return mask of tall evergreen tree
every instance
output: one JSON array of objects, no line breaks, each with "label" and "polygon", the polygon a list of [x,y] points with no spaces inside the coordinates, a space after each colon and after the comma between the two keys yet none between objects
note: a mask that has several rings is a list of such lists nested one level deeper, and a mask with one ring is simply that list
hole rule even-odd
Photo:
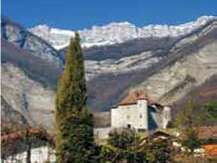
[{"label": "tall evergreen tree", "polygon": [[92,154],[91,150],[93,142],[93,126],[92,115],[88,111],[86,107],[86,98],[87,100],[86,89],[85,77],[84,66],[84,61],[82,51],[80,44],[80,39],[77,33],[74,38],[72,38],[68,49],[66,57],[66,61],[64,71],[59,81],[57,90],[56,101],[56,110],[55,114],[56,122],[56,154],[58,163],[77,163],[90,162],[90,158]]}]

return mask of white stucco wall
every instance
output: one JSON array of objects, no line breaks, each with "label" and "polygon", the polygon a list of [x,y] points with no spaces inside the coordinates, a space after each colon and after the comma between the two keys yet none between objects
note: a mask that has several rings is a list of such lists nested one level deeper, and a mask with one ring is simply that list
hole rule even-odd
[{"label": "white stucco wall", "polygon": [[111,109],[111,127],[114,128],[127,128],[129,124],[132,127],[130,128],[141,129],[147,129],[148,127],[147,101],[145,100],[139,100],[138,99],[137,104],[127,105],[121,105],[116,108]]}]

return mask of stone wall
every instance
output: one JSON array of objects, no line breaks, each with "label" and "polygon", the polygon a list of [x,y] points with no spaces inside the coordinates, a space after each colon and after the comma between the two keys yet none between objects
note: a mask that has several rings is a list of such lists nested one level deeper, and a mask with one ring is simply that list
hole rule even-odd
[{"label": "stone wall", "polygon": [[95,128],[103,128],[110,127],[111,125],[111,115],[110,111],[106,112],[95,112],[93,113],[94,125]]},{"label": "stone wall", "polygon": [[107,139],[109,135],[109,134],[112,130],[112,128],[111,127],[108,127],[104,128],[94,128],[94,135],[95,139]]}]

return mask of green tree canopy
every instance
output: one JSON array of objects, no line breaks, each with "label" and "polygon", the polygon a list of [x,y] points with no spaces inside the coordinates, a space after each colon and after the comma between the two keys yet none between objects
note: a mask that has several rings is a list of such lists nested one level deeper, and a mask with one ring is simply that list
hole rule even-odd
[{"label": "green tree canopy", "polygon": [[91,158],[93,154],[92,150],[93,144],[93,124],[92,115],[88,111],[86,106],[86,102],[87,96],[86,90],[84,62],[82,51],[80,44],[80,39],[78,34],[76,32],[75,38],[72,38],[69,45],[66,56],[66,60],[64,70],[59,80],[56,97],[56,110],[55,114],[56,122],[56,154],[58,163],[76,163],[91,162]]}]

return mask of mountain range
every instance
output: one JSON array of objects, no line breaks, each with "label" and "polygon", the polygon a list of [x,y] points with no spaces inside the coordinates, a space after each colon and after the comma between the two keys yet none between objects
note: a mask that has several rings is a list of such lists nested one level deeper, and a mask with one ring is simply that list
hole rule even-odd
[{"label": "mountain range", "polygon": [[[213,16],[203,16],[192,22],[176,26],[166,25],[151,25],[142,27],[138,27],[127,22],[113,23],[99,27],[95,26],[90,29],[78,31],[80,35],[85,58],[86,76],[88,88],[88,105],[92,111],[103,111],[108,110],[126,96],[129,90],[139,89],[145,91],[149,96],[152,99],[166,105],[172,105],[174,111],[182,108],[182,105],[187,97],[196,92],[199,101],[205,102],[217,98],[217,17]],[[64,55],[70,38],[74,36],[74,31],[52,28],[45,25],[41,25],[27,29],[7,18],[2,18],[1,26],[2,30],[1,36],[2,48],[2,91],[3,113],[8,116],[3,121],[8,122],[16,117],[20,123],[27,123],[33,126],[41,126],[50,130],[53,125],[53,115],[55,91],[57,80],[64,67]]]},{"label": "mountain range", "polygon": [[[110,45],[120,43],[131,40],[142,38],[146,38],[155,37],[159,38],[168,37],[180,37],[186,35],[190,33],[211,21],[217,18],[213,16],[203,16],[194,21],[179,25],[149,25],[141,27],[137,27],[137,26],[128,22],[113,22],[109,24],[102,26],[94,26],[90,29],[87,29],[76,31],[80,34],[82,46],[87,48],[90,47],[95,46]],[[52,45],[57,50],[61,49],[67,46],[71,37],[73,37],[75,32],[72,30],[67,30],[49,27],[48,25],[44,24],[42,25],[38,25],[29,29],[29,31],[38,36],[42,38]]]}]

